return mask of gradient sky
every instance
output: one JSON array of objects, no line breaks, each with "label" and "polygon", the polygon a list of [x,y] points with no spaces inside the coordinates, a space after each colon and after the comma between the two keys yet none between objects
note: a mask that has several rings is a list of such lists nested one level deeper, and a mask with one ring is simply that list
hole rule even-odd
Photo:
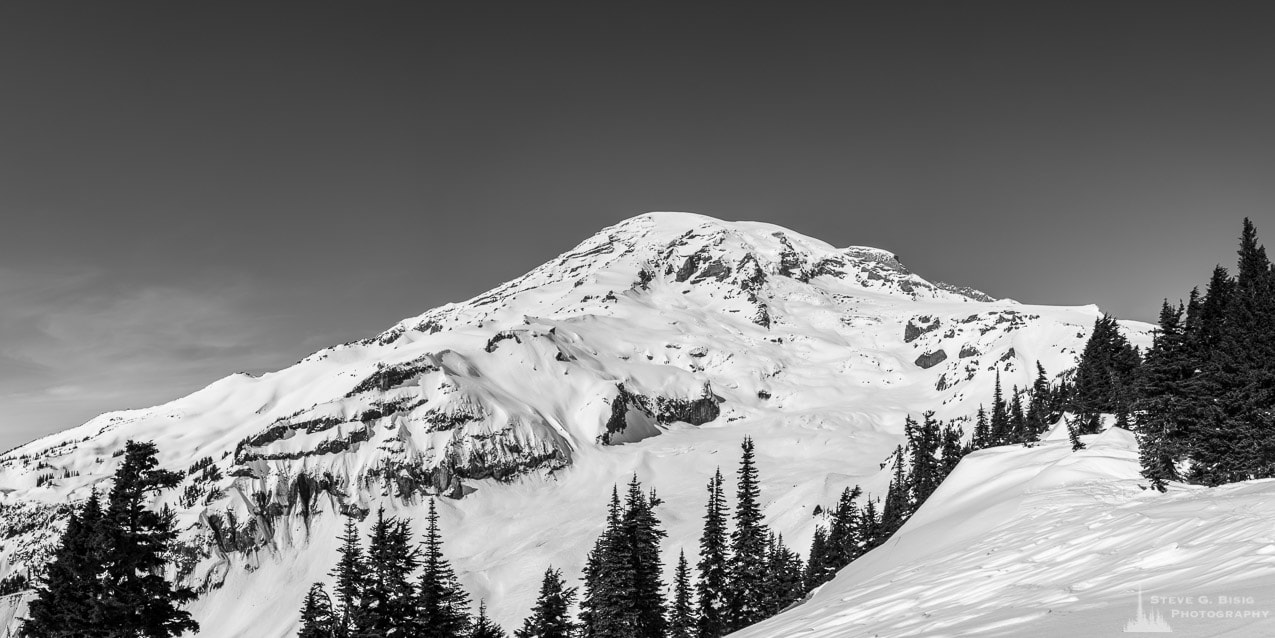
[{"label": "gradient sky", "polygon": [[152,405],[187,393],[231,372],[277,370],[324,346],[361,338],[441,303],[467,298],[545,262],[606,225],[649,210],[689,210],[728,219],[770,221],[838,245],[867,245],[893,250],[918,274],[1033,303],[1096,304],[1123,318],[1153,320],[1162,297],[1180,298],[1218,263],[1231,264],[1242,217],[1275,234],[1275,48],[1269,4],[968,2],[796,4],[724,10],[660,4],[446,3],[112,3],[7,2],[0,10],[0,450],[107,410]]}]

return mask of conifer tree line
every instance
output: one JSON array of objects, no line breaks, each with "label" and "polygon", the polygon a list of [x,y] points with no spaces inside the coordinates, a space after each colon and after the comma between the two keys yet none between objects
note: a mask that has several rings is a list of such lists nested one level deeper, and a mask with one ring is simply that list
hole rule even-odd
[{"label": "conifer tree line", "polygon": [[1252,479],[1275,477],[1275,275],[1251,220],[1243,220],[1235,274],[1216,266],[1203,293],[1193,288],[1185,303],[1161,305],[1158,330],[1134,381],[1132,402],[1139,440],[1143,476],[1161,491],[1167,481],[1183,480],[1207,486]]},{"label": "conifer tree line", "polygon": [[386,516],[381,509],[369,533],[366,546],[362,544],[353,518],[347,518],[340,540],[337,563],[330,573],[334,581],[332,597],[322,583],[315,583],[305,598],[301,611],[299,638],[506,638],[507,634],[486,615],[485,603],[480,602],[477,616],[471,615],[469,596],[462,588],[442,549],[442,538],[435,502],[430,500],[423,542],[416,544],[408,521]]},{"label": "conifer tree line", "polygon": [[1214,268],[1204,290],[1193,288],[1183,303],[1163,302],[1151,347],[1144,354],[1127,341],[1113,316],[1098,317],[1068,385],[1065,379],[1051,387],[1041,367],[1031,390],[1023,393],[1029,403],[1019,416],[1020,393],[1015,389],[1009,402],[1002,397],[998,378],[991,414],[980,408],[972,441],[974,448],[1015,443],[1030,443],[1067,412],[1074,414],[1067,424],[1073,449],[1083,448],[1079,435],[1099,433],[1102,414],[1114,414],[1116,426],[1134,431],[1138,436],[1142,474],[1155,489],[1164,490],[1169,480],[1211,485],[1275,476],[1275,270],[1258,238],[1253,222],[1243,220],[1234,275],[1221,265]]},{"label": "conifer tree line", "polygon": [[137,637],[158,638],[179,636],[200,627],[181,606],[195,598],[195,592],[165,580],[166,555],[176,537],[173,512],[165,508],[157,512],[145,507],[152,494],[178,485],[181,475],[158,467],[156,446],[150,442],[127,442],[111,489],[103,503],[96,491],[72,514],[38,585],[18,634],[27,638]]}]

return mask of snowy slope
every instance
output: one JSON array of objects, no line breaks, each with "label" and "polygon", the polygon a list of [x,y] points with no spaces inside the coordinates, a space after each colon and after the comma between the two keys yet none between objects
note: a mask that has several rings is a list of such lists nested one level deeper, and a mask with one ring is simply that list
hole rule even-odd
[{"label": "snowy slope", "polygon": [[984,450],[965,457],[950,477],[889,542],[850,565],[801,605],[733,636],[747,638],[878,636],[1017,636],[1060,637],[1116,635],[1137,617],[1139,589],[1143,594],[1144,616],[1158,613],[1176,634],[1193,636],[1275,636],[1275,480],[1255,481],[1215,488],[1174,485],[1166,495],[1139,486],[1136,440],[1130,432],[1113,428],[1100,435],[1082,437],[1089,447],[1073,453],[1063,431],[1039,447],[1006,446]]},{"label": "snowy slope", "polygon": [[[419,519],[426,499],[440,493],[447,548],[466,586],[508,627],[527,613],[539,575],[549,563],[577,575],[587,549],[600,530],[609,488],[635,473],[666,500],[659,512],[669,531],[667,552],[694,548],[706,480],[717,466],[732,472],[743,436],[756,438],[768,522],[803,550],[817,522],[810,512],[853,483],[879,494],[885,486],[880,463],[901,440],[903,416],[934,408],[940,418],[965,417],[989,397],[998,371],[1006,387],[1029,384],[1038,360],[1053,374],[1072,366],[1099,311],[1094,307],[1031,306],[921,279],[884,251],[859,247],[839,249],[774,225],[653,212],[610,227],[526,275],[468,301],[428,311],[364,341],[321,350],[289,368],[259,377],[232,375],[184,398],[153,408],[109,414],[0,455],[0,576],[41,561],[64,504],[81,499],[115,470],[114,452],[128,439],[156,440],[164,467],[191,472],[181,489],[163,498],[179,512],[184,544],[181,577],[208,591],[194,607],[209,636],[286,634],[308,583],[322,579],[333,561],[338,512],[387,511]],[[1134,343],[1147,343],[1148,325],[1126,323]]]}]

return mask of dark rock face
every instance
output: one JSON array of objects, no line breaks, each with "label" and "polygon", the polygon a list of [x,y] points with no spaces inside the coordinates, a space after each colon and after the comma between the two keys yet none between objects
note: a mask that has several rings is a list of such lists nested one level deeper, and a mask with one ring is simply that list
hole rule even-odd
[{"label": "dark rock face", "polygon": [[601,443],[610,444],[612,436],[621,433],[628,427],[627,414],[630,408],[638,410],[661,425],[679,421],[698,426],[716,419],[720,414],[719,404],[724,400],[715,395],[705,386],[703,396],[693,400],[663,397],[649,397],[632,393],[622,383],[617,385],[619,393],[612,401],[611,413],[605,425],[605,431],[601,437]]},{"label": "dark rock face", "polygon": [[936,330],[939,326],[939,321],[933,317],[927,316],[921,316],[913,320],[909,320],[905,327],[904,336],[904,342],[909,343],[929,332]]},{"label": "dark rock face", "polygon": [[945,351],[940,349],[934,352],[928,352],[919,356],[915,361],[915,364],[922,369],[927,369],[935,366],[947,359],[947,355]]}]

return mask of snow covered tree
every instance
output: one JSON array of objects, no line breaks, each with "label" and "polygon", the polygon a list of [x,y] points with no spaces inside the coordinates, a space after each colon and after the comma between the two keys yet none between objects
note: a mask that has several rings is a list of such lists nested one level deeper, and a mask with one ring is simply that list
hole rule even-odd
[{"label": "snow covered tree", "polygon": [[673,594],[669,613],[667,638],[694,638],[697,634],[695,611],[692,591],[690,569],[683,550],[679,556],[674,578]]},{"label": "snow covered tree", "polygon": [[314,583],[306,595],[301,612],[301,627],[298,634],[298,638],[333,638],[336,634],[336,620],[334,616],[330,598],[322,583]]},{"label": "snow covered tree", "polygon": [[698,599],[698,614],[697,632],[698,638],[719,638],[727,633],[727,593],[730,575],[727,542],[726,504],[723,492],[723,478],[719,467],[708,485],[708,499],[703,529],[700,539],[698,568],[699,578],[696,584]]},{"label": "snow covered tree", "polygon": [[504,630],[487,616],[485,604],[485,600],[480,600],[479,610],[469,634],[467,638],[509,638]]},{"label": "snow covered tree", "polygon": [[763,524],[759,501],[760,493],[757,470],[754,459],[754,445],[751,438],[746,437],[742,445],[741,463],[738,471],[737,500],[734,514],[735,528],[731,535],[731,554],[729,562],[730,584],[727,593],[727,618],[728,628],[733,631],[749,626],[765,617],[765,586],[767,531]]},{"label": "snow covered tree", "polygon": [[531,615],[524,620],[524,624],[515,634],[515,638],[572,638],[576,627],[569,618],[569,610],[574,601],[576,590],[572,588],[566,588],[559,571],[549,567],[543,578],[537,601],[533,607]]},{"label": "snow covered tree", "polygon": [[102,554],[101,535],[102,509],[95,489],[78,511],[72,513],[46,570],[42,583],[35,588],[36,596],[29,604],[27,618],[23,621],[19,635],[31,638],[72,638],[91,634],[93,629],[100,629],[94,624],[95,609],[105,594],[101,576],[107,558]]},{"label": "snow covered tree", "polygon": [[415,603],[415,635],[424,638],[463,638],[469,633],[471,622],[468,611],[469,597],[460,585],[452,568],[442,552],[442,539],[438,523],[439,519],[434,499],[430,499],[422,560],[422,572],[416,592]]}]

